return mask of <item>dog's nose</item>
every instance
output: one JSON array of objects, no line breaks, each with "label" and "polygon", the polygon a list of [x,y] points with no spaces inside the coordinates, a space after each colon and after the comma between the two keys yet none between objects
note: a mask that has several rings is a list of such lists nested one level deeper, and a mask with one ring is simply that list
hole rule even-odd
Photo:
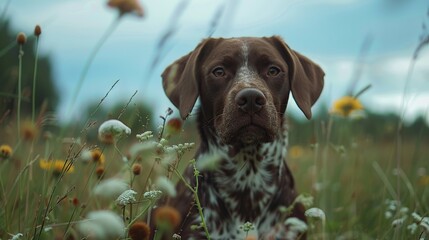
[{"label": "dog's nose", "polygon": [[250,113],[252,114],[261,110],[262,108],[266,103],[266,99],[263,93],[259,90],[255,88],[246,88],[241,90],[240,90],[235,97],[235,102],[240,109],[245,112]]}]

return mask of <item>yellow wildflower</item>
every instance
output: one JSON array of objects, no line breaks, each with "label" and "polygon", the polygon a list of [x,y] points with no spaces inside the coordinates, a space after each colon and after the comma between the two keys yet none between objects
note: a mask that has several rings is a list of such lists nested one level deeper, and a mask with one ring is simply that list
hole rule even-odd
[{"label": "yellow wildflower", "polygon": [[363,106],[358,99],[355,98],[350,96],[345,96],[335,101],[331,110],[331,113],[339,115],[344,117],[348,117],[354,112],[361,110],[363,110]]},{"label": "yellow wildflower", "polygon": [[97,148],[91,150],[91,155],[92,161],[99,164],[100,165],[104,164],[105,160],[105,157],[101,150]]},{"label": "yellow wildflower", "polygon": [[11,156],[13,152],[12,148],[8,145],[5,144],[0,146],[0,158],[3,159],[7,159]]},{"label": "yellow wildflower", "polygon": [[423,175],[425,176],[421,176],[418,181],[419,185],[424,186],[428,186],[429,184],[429,175]]},{"label": "yellow wildflower", "polygon": [[70,173],[74,172],[74,166],[69,164],[71,163],[63,160],[49,160],[41,159],[39,162],[39,164],[40,168],[44,170],[51,171],[51,169],[54,173],[55,174],[60,174],[63,170],[63,168],[65,172]]}]

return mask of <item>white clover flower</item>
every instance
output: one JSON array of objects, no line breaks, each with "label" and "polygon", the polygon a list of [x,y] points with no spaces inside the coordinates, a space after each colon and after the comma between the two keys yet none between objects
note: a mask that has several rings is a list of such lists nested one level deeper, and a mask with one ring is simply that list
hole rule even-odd
[{"label": "white clover flower", "polygon": [[155,185],[161,190],[167,194],[172,197],[175,197],[176,195],[176,190],[174,185],[167,177],[163,176],[160,176],[156,181]]},{"label": "white clover flower", "polygon": [[314,200],[313,196],[312,196],[308,194],[301,194],[296,197],[295,202],[301,203],[305,208],[308,208],[312,206],[314,202]]},{"label": "white clover flower", "polygon": [[118,179],[109,179],[101,181],[97,186],[94,187],[94,194],[98,196],[113,200],[115,199],[122,193],[129,188],[128,184],[122,180]]},{"label": "white clover flower", "polygon": [[419,225],[423,228],[425,232],[429,234],[429,223],[425,222],[420,222],[420,224]]},{"label": "white clover flower", "polygon": [[407,228],[410,232],[411,234],[415,234],[416,230],[417,232],[418,225],[415,223],[413,223],[409,225],[408,224]]},{"label": "white clover flower", "polygon": [[137,192],[131,189],[127,189],[129,190],[125,190],[116,200],[116,202],[118,205],[125,206],[132,203],[136,202],[135,196],[137,193]]},{"label": "white clover flower", "polygon": [[150,200],[155,200],[162,196],[162,191],[156,190],[152,190],[154,191],[149,191],[144,193],[144,198],[146,198]]},{"label": "white clover flower", "polygon": [[308,229],[308,228],[307,224],[303,221],[295,217],[290,217],[292,218],[288,218],[284,223],[287,227],[288,226],[290,231],[293,231],[301,233],[305,233]]},{"label": "white clover flower", "polygon": [[144,141],[149,139],[153,137],[153,132],[151,131],[146,131],[146,132],[139,134],[136,135],[136,136],[140,141]]},{"label": "white clover flower", "polygon": [[414,212],[410,215],[415,219],[415,221],[419,222],[423,219],[418,213]]},{"label": "white clover flower", "polygon": [[22,233],[18,233],[14,235],[11,235],[13,236],[9,239],[12,240],[17,240],[22,239],[20,238],[24,236],[23,235]]},{"label": "white clover flower", "polygon": [[81,158],[82,162],[87,163],[92,161],[92,155],[90,150],[86,148],[85,148],[81,151],[80,156],[80,160]]},{"label": "white clover flower", "polygon": [[111,119],[106,121],[101,124],[98,130],[98,135],[100,140],[105,141],[111,141],[112,139],[116,139],[124,135],[127,135],[131,134],[131,129],[123,123],[120,121],[115,119]]},{"label": "white clover flower", "polygon": [[107,210],[97,211],[91,212],[87,215],[86,220],[78,223],[77,227],[79,231],[83,236],[88,237],[92,239],[102,240],[106,240],[122,238],[125,232],[125,225],[121,217],[111,211]]},{"label": "white clover flower", "polygon": [[324,211],[318,208],[311,208],[305,211],[305,216],[312,218],[317,218],[322,220],[323,221],[324,221],[326,217]]}]

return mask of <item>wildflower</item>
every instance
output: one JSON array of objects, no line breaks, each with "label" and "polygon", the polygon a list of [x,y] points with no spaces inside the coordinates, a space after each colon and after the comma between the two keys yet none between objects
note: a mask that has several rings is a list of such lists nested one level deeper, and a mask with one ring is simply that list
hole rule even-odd
[{"label": "wildflower", "polygon": [[246,237],[245,240],[257,240],[258,238],[256,236],[250,235]]},{"label": "wildflower", "polygon": [[169,206],[161,206],[163,207],[158,207],[155,211],[154,216],[155,224],[160,227],[169,229],[173,229],[179,226],[179,225],[181,221],[181,216],[179,212],[174,208]]},{"label": "wildflower", "polygon": [[177,196],[176,195],[176,190],[174,184],[166,177],[162,176],[157,179],[155,184],[156,184],[159,189],[162,190],[170,196],[173,197]]},{"label": "wildflower", "polygon": [[134,163],[132,166],[132,171],[134,175],[140,175],[142,167],[142,165],[138,163]]},{"label": "wildflower", "polygon": [[105,171],[105,170],[103,166],[99,166],[95,171],[96,175],[98,179],[102,179],[104,177]]},{"label": "wildflower", "polygon": [[172,136],[170,135],[175,135],[179,133],[182,129],[182,121],[178,118],[171,118],[167,123],[165,128],[166,134]]},{"label": "wildflower", "polygon": [[16,40],[19,45],[24,45],[26,43],[27,39],[26,34],[22,32],[21,32],[19,33],[18,34]]},{"label": "wildflower", "polygon": [[23,234],[22,233],[18,233],[14,235],[11,236],[13,237],[9,239],[11,240],[17,240],[21,239],[22,236],[23,238]]},{"label": "wildflower", "polygon": [[409,230],[411,234],[415,234],[416,230],[417,232],[418,225],[415,223],[413,223],[407,226],[407,230]]},{"label": "wildflower", "polygon": [[131,133],[131,129],[120,121],[115,119],[110,119],[112,120],[108,120],[101,124],[98,130],[98,136],[100,140],[104,143],[109,144],[114,143],[114,141],[118,139],[122,136],[124,135],[128,135]]},{"label": "wildflower", "polygon": [[137,192],[131,189],[127,189],[129,190],[125,190],[116,200],[116,202],[118,205],[125,206],[132,203],[136,202],[135,196],[137,193]]},{"label": "wildflower", "polygon": [[119,10],[121,16],[125,14],[131,13],[135,13],[137,16],[142,17],[144,16],[144,13],[143,9],[137,0],[109,0],[108,2],[108,6],[115,8]]},{"label": "wildflower", "polygon": [[255,229],[254,225],[252,223],[248,222],[245,223],[239,227],[241,230],[247,233],[250,231]]},{"label": "wildflower", "polygon": [[290,146],[289,151],[291,158],[295,158],[293,159],[299,158],[303,155],[304,151],[302,147],[297,145],[291,147]]},{"label": "wildflower", "polygon": [[301,194],[296,197],[295,202],[300,203],[306,208],[308,208],[312,206],[314,201],[314,200],[313,196],[312,196],[308,194]]},{"label": "wildflower", "polygon": [[325,215],[324,211],[318,208],[311,208],[305,211],[305,216],[312,218],[317,218],[322,220],[323,222],[325,219]]},{"label": "wildflower", "polygon": [[102,210],[98,211],[91,212],[87,215],[86,220],[78,223],[77,227],[80,233],[86,237],[88,237],[91,239],[114,239],[123,238],[125,226],[123,221],[120,216],[111,211],[106,210]]},{"label": "wildflower", "polygon": [[61,174],[62,171],[65,171],[66,173],[70,173],[74,172],[74,167],[69,160],[68,162],[67,162],[63,160],[48,160],[42,159],[39,161],[39,165],[41,169],[49,171],[52,170],[55,176]]},{"label": "wildflower", "polygon": [[41,28],[39,25],[36,25],[34,31],[34,35],[37,37],[39,37],[41,34],[42,33]]},{"label": "wildflower", "polygon": [[285,239],[297,239],[299,235],[305,233],[308,229],[308,227],[306,223],[299,219],[295,217],[290,217],[292,218],[288,218],[284,223],[289,229],[289,231],[288,231]]},{"label": "wildflower", "polygon": [[173,234],[172,238],[175,240],[181,240],[181,236],[175,233],[176,234]]},{"label": "wildflower", "polygon": [[402,226],[407,217],[405,216],[402,217],[397,219],[396,219],[392,221],[392,225],[393,227],[397,227]]},{"label": "wildflower", "polygon": [[71,200],[71,201],[73,205],[73,206],[77,207],[79,204],[79,199],[75,197]]},{"label": "wildflower", "polygon": [[29,121],[24,121],[21,125],[21,135],[24,140],[31,141],[35,139],[37,137],[38,133],[38,128],[33,122]]},{"label": "wildflower", "polygon": [[11,157],[13,152],[12,148],[8,145],[5,144],[0,146],[0,159],[7,159]]},{"label": "wildflower", "polygon": [[103,197],[107,199],[115,199],[122,193],[129,188],[128,184],[123,181],[124,180],[116,179],[108,179],[100,182],[93,190],[95,195]]},{"label": "wildflower", "polygon": [[345,117],[348,117],[357,112],[355,111],[363,110],[363,106],[358,99],[355,98],[350,96],[345,96],[335,101],[331,110],[331,113]]},{"label": "wildflower", "polygon": [[152,131],[146,131],[146,132],[139,134],[136,135],[136,136],[140,141],[144,141],[149,139],[153,137],[153,135]]},{"label": "wildflower", "polygon": [[131,225],[128,231],[128,233],[129,237],[133,240],[148,240],[150,236],[150,228],[145,222],[139,221]]},{"label": "wildflower", "polygon": [[149,191],[144,193],[144,198],[150,199],[151,200],[155,200],[159,198],[162,194],[162,191],[156,190],[152,190],[154,191]]}]

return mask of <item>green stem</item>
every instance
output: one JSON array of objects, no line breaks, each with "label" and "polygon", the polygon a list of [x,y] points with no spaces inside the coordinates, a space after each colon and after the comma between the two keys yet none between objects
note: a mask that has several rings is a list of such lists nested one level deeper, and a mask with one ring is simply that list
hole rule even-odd
[{"label": "green stem", "polygon": [[98,52],[102,46],[118,25],[119,24],[121,15],[119,15],[119,17],[114,19],[113,21],[104,33],[95,46],[89,57],[85,63],[83,71],[82,71],[79,79],[78,84],[72,96],[72,100],[70,104],[68,109],[69,111],[73,111],[74,105],[76,101],[78,95],[81,89],[86,76],[93,61]]},{"label": "green stem", "polygon": [[20,125],[20,121],[21,103],[21,98],[22,92],[21,94],[22,76],[22,57],[24,53],[23,52],[22,48],[22,44],[20,44],[19,51],[18,60],[19,58],[19,62],[18,79],[18,94],[17,113],[17,123],[18,135],[21,136]]},{"label": "green stem", "polygon": [[36,87],[36,78],[37,74],[38,60],[38,53],[39,48],[38,46],[39,38],[37,35],[36,40],[36,45],[35,62],[33,76],[33,81],[32,98],[32,122],[34,125],[35,115],[35,105]]}]

